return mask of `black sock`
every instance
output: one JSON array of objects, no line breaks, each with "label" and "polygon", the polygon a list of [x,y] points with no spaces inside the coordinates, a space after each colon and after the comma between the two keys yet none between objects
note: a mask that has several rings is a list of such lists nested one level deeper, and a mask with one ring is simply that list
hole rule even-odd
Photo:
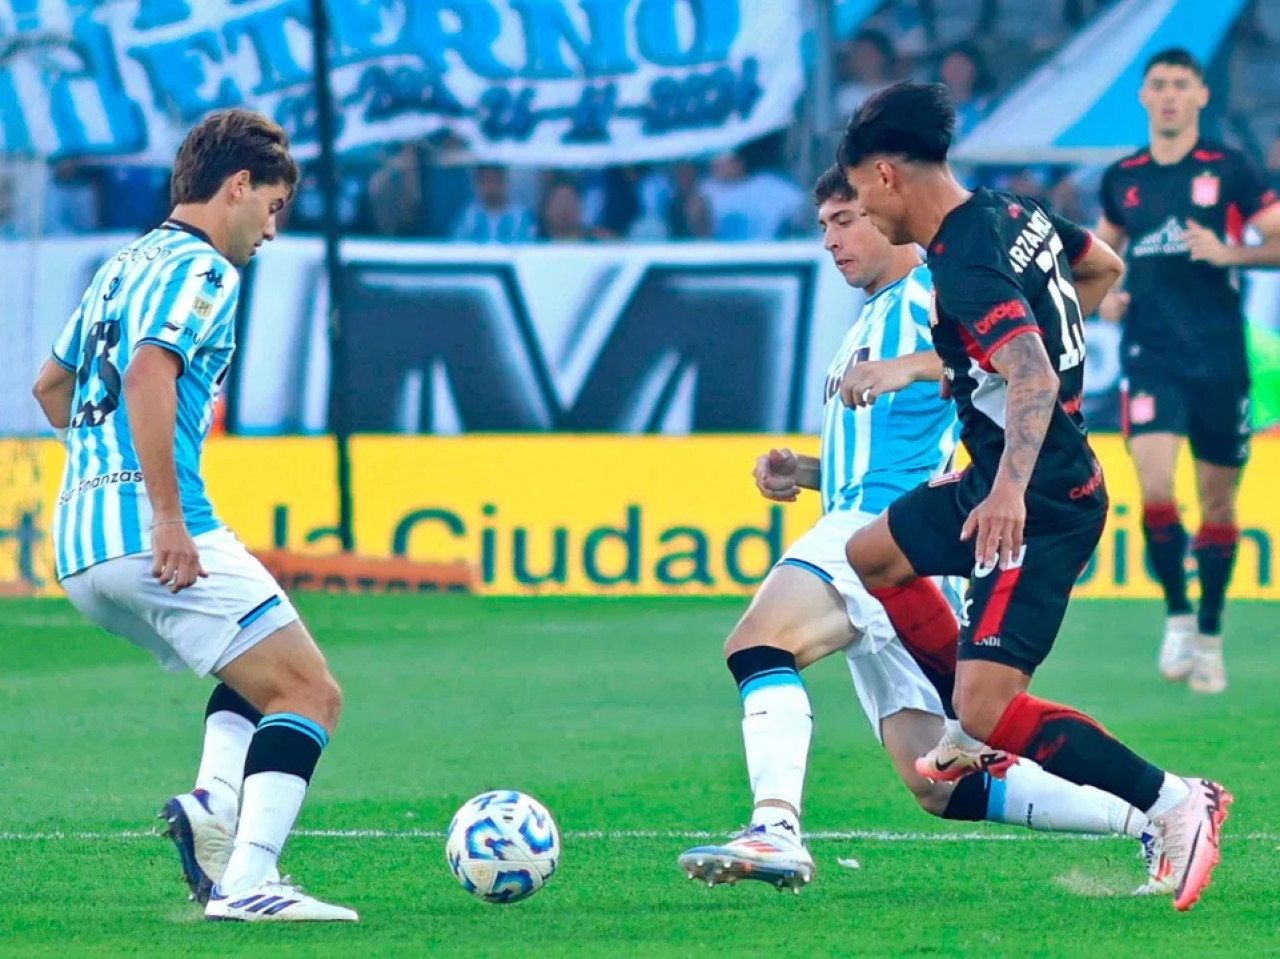
[{"label": "black sock", "polygon": [[976,773],[965,777],[956,783],[942,818],[961,821],[982,821],[986,819],[988,807],[990,784],[990,777],[984,773]]},{"label": "black sock", "polygon": [[264,772],[281,772],[297,776],[309,783],[320,756],[328,741],[328,736],[318,724],[306,718],[290,713],[272,713],[264,717],[251,740],[245,763],[245,777]]},{"label": "black sock", "polygon": [[745,694],[745,685],[753,679],[768,674],[798,674],[794,653],[779,648],[768,646],[756,646],[737,651],[728,657],[727,664],[741,692]]},{"label": "black sock", "polygon": [[1143,529],[1149,562],[1164,592],[1168,615],[1190,614],[1191,607],[1187,597],[1185,560],[1188,542],[1188,536],[1179,519],[1176,505],[1171,503],[1145,505],[1144,509]]},{"label": "black sock", "polygon": [[219,683],[214,689],[209,699],[205,714],[206,718],[218,712],[227,711],[243,717],[257,727],[264,715],[255,708],[246,700],[224,683]]},{"label": "black sock", "polygon": [[1238,529],[1233,525],[1221,525],[1203,524],[1198,532],[1193,545],[1193,551],[1196,558],[1201,591],[1201,598],[1198,613],[1198,629],[1203,634],[1217,636],[1221,631],[1221,618],[1227,590],[1231,580],[1238,547]]}]

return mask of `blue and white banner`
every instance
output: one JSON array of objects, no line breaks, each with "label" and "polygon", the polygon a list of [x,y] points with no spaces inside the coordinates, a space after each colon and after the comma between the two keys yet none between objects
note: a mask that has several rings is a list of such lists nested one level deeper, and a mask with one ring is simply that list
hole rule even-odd
[{"label": "blue and white banner", "polygon": [[953,160],[974,163],[1013,164],[1044,163],[1108,163],[1139,147],[1147,138],[1147,118],[1137,99],[1146,63],[1155,52],[1171,47],[1183,47],[1207,65],[1245,4],[1242,0],[1124,0],[1106,11],[1021,84],[951,152]]},{"label": "blue and white banner", "polygon": [[[504,164],[579,166],[659,160],[723,150],[792,123],[804,82],[800,53],[802,0],[327,0],[338,150],[343,151],[450,130],[466,141],[474,158]],[[287,128],[302,159],[316,152],[310,0],[0,0],[0,152],[49,156],[112,156],[167,165],[187,128],[212,109],[243,104],[269,115]]]}]

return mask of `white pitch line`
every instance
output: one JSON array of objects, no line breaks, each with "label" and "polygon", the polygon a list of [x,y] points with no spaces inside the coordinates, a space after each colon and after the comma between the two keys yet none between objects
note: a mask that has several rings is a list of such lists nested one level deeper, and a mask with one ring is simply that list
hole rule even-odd
[{"label": "white pitch line", "polygon": [[[924,842],[977,842],[1109,840],[1129,838],[1124,836],[1020,831],[1015,832],[977,831],[950,833],[899,832],[872,830],[822,831],[805,834],[804,839],[811,841]],[[0,832],[0,842],[43,841],[123,841],[160,838],[162,833],[152,830],[123,830],[119,831],[37,832]],[[562,833],[565,840],[702,840],[727,838],[727,832],[695,831],[587,830]],[[393,840],[415,839],[442,840],[446,834],[440,830],[307,830],[297,830],[291,835],[312,838]],[[1280,833],[1251,833],[1240,836],[1227,835],[1229,839],[1280,843]]]}]

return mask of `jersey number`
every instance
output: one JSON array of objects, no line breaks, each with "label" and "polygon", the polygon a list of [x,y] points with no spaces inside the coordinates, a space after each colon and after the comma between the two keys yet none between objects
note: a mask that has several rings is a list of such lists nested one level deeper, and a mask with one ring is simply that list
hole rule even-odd
[{"label": "jersey number", "polygon": [[1065,371],[1082,364],[1086,353],[1082,310],[1073,284],[1062,276],[1058,263],[1058,255],[1063,252],[1064,246],[1060,236],[1055,233],[1050,237],[1048,248],[1037,255],[1036,264],[1048,277],[1047,288],[1061,318],[1061,354],[1058,361],[1059,371]]},{"label": "jersey number", "polygon": [[101,392],[101,400],[86,399],[77,409],[71,423],[71,428],[92,428],[100,425],[118,408],[121,389],[121,375],[114,361],[113,354],[120,341],[120,324],[115,321],[96,321],[90,327],[84,342],[80,364],[77,373],[78,391],[84,394],[95,395]]}]

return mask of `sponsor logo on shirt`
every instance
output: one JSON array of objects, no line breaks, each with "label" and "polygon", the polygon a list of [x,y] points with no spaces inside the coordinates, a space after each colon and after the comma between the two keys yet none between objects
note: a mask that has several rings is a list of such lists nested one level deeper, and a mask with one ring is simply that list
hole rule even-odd
[{"label": "sponsor logo on shirt", "polygon": [[1124,208],[1129,209],[1135,208],[1140,205],[1139,192],[1139,187],[1135,184],[1126,189],[1122,204]]},{"label": "sponsor logo on shirt", "polygon": [[985,314],[975,325],[976,332],[980,335],[986,335],[995,327],[1004,321],[1018,319],[1025,319],[1027,315],[1026,309],[1022,302],[1014,299],[997,305]]},{"label": "sponsor logo on shirt", "polygon": [[1131,248],[1131,256],[1142,257],[1186,254],[1188,250],[1184,228],[1177,218],[1170,216],[1160,228],[1138,239]]},{"label": "sponsor logo on shirt", "polygon": [[107,485],[124,484],[134,484],[143,482],[143,476],[141,471],[124,470],[100,475],[82,480],[75,486],[62,492],[58,498],[59,505],[63,505],[82,494]]}]

